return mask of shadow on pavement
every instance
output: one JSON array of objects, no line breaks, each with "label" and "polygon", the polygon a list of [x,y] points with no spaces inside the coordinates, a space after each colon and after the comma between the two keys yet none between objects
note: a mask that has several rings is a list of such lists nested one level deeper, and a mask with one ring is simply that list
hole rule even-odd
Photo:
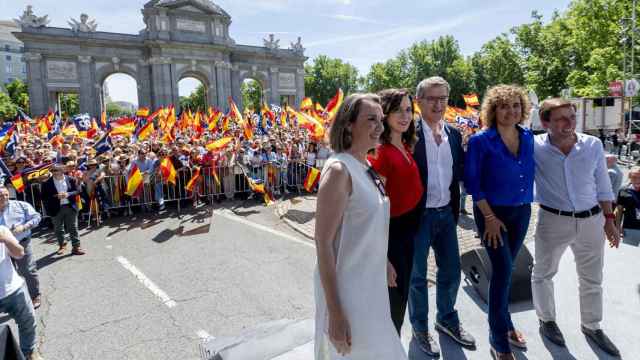
[{"label": "shadow on pavement", "polygon": [[315,211],[304,211],[293,209],[291,209],[287,211],[287,213],[283,216],[286,218],[299,224],[309,223],[308,222],[314,219],[315,215]]},{"label": "shadow on pavement", "polygon": [[544,347],[546,348],[554,360],[578,360],[571,353],[568,348],[564,347],[557,346],[548,340],[541,334],[540,334]]},{"label": "shadow on pavement", "polygon": [[62,255],[57,255],[56,252],[53,252],[49,254],[44,256],[37,260],[36,261],[36,265],[39,270],[43,269],[47,266],[52,264],[65,258],[71,257],[72,255],[70,252],[66,254]]},{"label": "shadow on pavement", "polygon": [[[471,285],[466,285],[462,287],[462,288],[469,297],[478,307],[481,310],[486,314],[488,313],[488,305],[480,297],[475,290]],[[535,309],[531,300],[526,301],[511,303],[509,305],[509,311],[513,314],[517,313],[526,312]]]}]

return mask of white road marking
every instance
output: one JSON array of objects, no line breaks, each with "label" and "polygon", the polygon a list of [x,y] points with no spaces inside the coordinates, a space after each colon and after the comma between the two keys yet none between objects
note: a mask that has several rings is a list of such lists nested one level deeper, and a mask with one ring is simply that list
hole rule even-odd
[{"label": "white road marking", "polygon": [[123,267],[129,271],[149,290],[155,295],[162,300],[165,305],[170,308],[174,307],[178,304],[173,300],[144,274],[136,267],[132,264],[125,258],[121,256],[116,257],[116,259]]},{"label": "white road marking", "polygon": [[112,249],[112,245],[107,245],[105,246],[106,248],[111,250]]},{"label": "white road marking", "polygon": [[308,246],[315,249],[315,244],[309,241],[306,241],[291,235],[273,229],[266,226],[249,221],[243,218],[238,216],[227,210],[215,210],[213,215],[218,215],[231,220],[244,224],[275,235],[286,239],[293,242]]},{"label": "white road marking", "polygon": [[198,330],[196,333],[199,338],[203,340],[212,339],[214,339],[214,337],[209,334],[209,333],[204,330]]}]

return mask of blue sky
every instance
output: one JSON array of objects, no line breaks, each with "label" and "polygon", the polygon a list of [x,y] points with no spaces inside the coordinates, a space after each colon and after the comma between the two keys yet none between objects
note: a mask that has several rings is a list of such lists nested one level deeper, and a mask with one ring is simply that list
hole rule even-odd
[{"label": "blue sky", "polygon": [[[373,63],[384,61],[394,56],[401,50],[420,40],[432,40],[441,35],[451,34],[458,40],[463,54],[470,55],[481,48],[482,44],[516,25],[530,21],[531,12],[536,9],[548,19],[554,10],[564,11],[571,0],[491,0],[479,1],[457,0],[425,0],[419,1],[390,0],[214,0],[233,17],[230,32],[237,44],[262,45],[262,39],[272,32],[280,39],[281,46],[287,47],[301,35],[306,55],[311,59],[320,54],[341,58],[357,67],[361,74],[366,74]],[[81,12],[85,12],[99,23],[98,30],[125,33],[136,33],[144,27],[140,10],[146,1],[124,0],[63,0],[0,0],[0,6],[5,17],[15,18],[21,14],[28,3],[32,5],[37,16],[48,14],[51,21],[50,26],[68,27],[67,22],[71,17],[78,19]],[[109,89],[113,99],[136,102],[135,91],[132,82],[123,77],[115,76],[109,79]],[[180,83],[181,93],[187,93],[194,87],[194,83]]]}]

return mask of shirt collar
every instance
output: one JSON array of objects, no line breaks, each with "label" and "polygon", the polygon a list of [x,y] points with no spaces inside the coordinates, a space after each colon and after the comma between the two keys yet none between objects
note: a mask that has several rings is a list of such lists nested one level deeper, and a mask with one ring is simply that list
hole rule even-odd
[{"label": "shirt collar", "polygon": [[[428,133],[431,133],[432,131],[430,127],[424,119],[422,117],[421,122],[422,120],[422,126],[425,131],[428,131]],[[443,132],[444,132],[445,125],[443,120],[441,119],[439,122],[440,127]]]},{"label": "shirt collar", "polygon": [[[493,127],[490,127],[485,130],[488,137],[492,140],[494,140],[499,137],[499,134],[496,127],[492,126]],[[518,130],[519,134],[521,134],[529,130],[525,128],[521,125],[520,124],[516,124],[516,129]]]}]

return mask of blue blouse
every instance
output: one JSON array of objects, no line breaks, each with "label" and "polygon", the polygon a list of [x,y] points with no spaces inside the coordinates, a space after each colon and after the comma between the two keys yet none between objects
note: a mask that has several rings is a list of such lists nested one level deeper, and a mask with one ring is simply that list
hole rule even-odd
[{"label": "blue blouse", "polygon": [[465,178],[464,182],[467,193],[472,195],[474,202],[485,200],[491,205],[498,206],[515,206],[532,203],[533,199],[533,188],[535,171],[534,152],[534,136],[530,130],[517,126],[520,142],[517,157],[512,154],[502,140],[496,128],[492,127],[474,135],[469,139],[465,164]]}]

